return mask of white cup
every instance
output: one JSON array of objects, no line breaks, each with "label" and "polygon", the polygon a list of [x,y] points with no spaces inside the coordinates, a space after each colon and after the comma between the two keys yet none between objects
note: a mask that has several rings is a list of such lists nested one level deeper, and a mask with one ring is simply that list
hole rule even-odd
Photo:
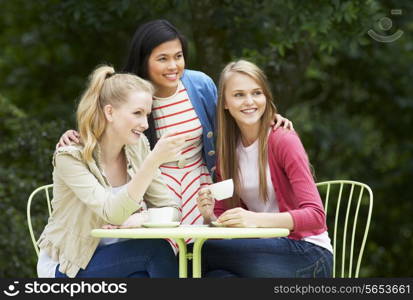
[{"label": "white cup", "polygon": [[171,222],[176,221],[177,209],[173,207],[163,207],[161,208],[149,208],[148,211],[149,218],[149,222],[154,223],[167,223]]},{"label": "white cup", "polygon": [[221,200],[229,198],[233,196],[234,188],[233,180],[232,179],[228,179],[211,185],[209,187],[213,197],[217,200]]}]

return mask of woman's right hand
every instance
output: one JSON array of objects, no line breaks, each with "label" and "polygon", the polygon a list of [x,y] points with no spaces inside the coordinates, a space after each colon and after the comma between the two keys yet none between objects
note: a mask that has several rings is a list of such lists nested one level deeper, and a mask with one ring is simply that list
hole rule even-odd
[{"label": "woman's right hand", "polygon": [[203,188],[198,192],[197,203],[197,207],[204,219],[204,223],[209,223],[214,220],[216,219],[214,213],[215,200],[212,196],[211,192],[209,188]]},{"label": "woman's right hand", "polygon": [[179,155],[180,157],[182,151],[185,146],[185,140],[191,136],[188,134],[181,134],[177,135],[177,132],[170,132],[172,133],[167,133],[162,136],[158,141],[152,151],[153,158],[160,164],[168,162],[175,161],[179,160]]},{"label": "woman's right hand", "polygon": [[56,149],[60,147],[67,146],[68,146],[73,142],[77,144],[81,143],[80,142],[80,136],[78,132],[74,130],[67,130],[61,137],[59,140],[59,141],[56,146]]}]

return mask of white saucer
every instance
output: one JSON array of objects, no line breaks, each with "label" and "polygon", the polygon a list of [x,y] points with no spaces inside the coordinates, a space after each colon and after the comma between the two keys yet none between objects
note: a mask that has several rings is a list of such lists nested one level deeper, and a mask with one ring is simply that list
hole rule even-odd
[{"label": "white saucer", "polygon": [[178,227],[180,224],[181,223],[177,221],[175,222],[165,222],[161,223],[155,222],[147,222],[142,224],[143,227],[150,228],[165,228]]}]

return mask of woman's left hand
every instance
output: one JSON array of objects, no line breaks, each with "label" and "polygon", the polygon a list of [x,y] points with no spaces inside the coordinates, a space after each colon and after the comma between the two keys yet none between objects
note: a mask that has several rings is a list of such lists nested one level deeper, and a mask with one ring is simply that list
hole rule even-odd
[{"label": "woman's left hand", "polygon": [[143,223],[147,222],[148,220],[148,215],[147,211],[142,211],[142,212],[131,214],[133,215],[129,216],[127,220],[121,225],[117,225],[107,224],[102,226],[103,229],[117,229],[130,228],[141,227]]},{"label": "woman's left hand", "polygon": [[281,127],[294,131],[293,124],[291,121],[279,114],[275,114],[274,116],[274,120],[271,123],[271,125],[274,131],[278,128]]},{"label": "woman's left hand", "polygon": [[239,208],[234,208],[226,211],[217,219],[217,223],[218,222],[225,226],[230,227],[258,227],[257,223],[257,219],[258,213],[246,210],[242,208],[238,207]]}]

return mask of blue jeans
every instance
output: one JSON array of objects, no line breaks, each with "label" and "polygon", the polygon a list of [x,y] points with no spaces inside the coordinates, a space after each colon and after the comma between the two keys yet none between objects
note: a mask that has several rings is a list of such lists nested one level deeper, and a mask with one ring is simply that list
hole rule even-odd
[{"label": "blue jeans", "polygon": [[275,278],[283,277],[287,278],[300,277],[331,277],[333,257],[331,252],[324,248],[302,240],[295,240],[287,238],[271,238],[269,239],[243,239],[221,240],[210,240],[205,243],[202,250],[204,277],[230,277],[261,278],[266,277]]},{"label": "blue jeans", "polygon": [[[93,277],[131,277],[150,278],[154,277],[163,278],[178,277],[178,264],[174,253],[170,245],[167,241],[160,239],[132,239],[112,244],[98,247],[92,257],[86,268],[78,272],[76,278]],[[68,277],[59,271],[58,272],[59,264],[56,269],[55,278]]]}]

